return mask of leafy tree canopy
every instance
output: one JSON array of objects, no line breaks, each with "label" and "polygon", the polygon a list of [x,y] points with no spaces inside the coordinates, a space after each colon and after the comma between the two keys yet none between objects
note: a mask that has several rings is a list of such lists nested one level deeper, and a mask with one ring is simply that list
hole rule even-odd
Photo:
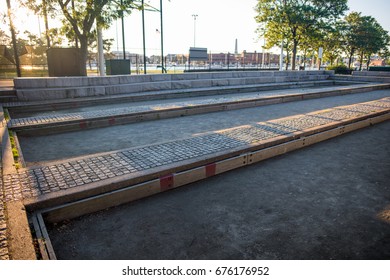
[{"label": "leafy tree canopy", "polygon": [[79,63],[80,71],[86,75],[86,64],[88,53],[88,42],[91,37],[93,37],[94,30],[94,26],[98,25],[101,28],[108,28],[112,21],[126,14],[130,14],[133,9],[143,9],[142,2],[139,0],[43,0],[39,1],[33,0],[20,0],[23,4],[34,11],[34,12],[45,16],[47,14],[53,17],[62,19],[63,25],[63,29],[68,31],[68,36],[74,36],[80,44],[80,50],[81,58]]},{"label": "leafy tree canopy", "polygon": [[314,34],[319,30],[326,28],[333,24],[348,8],[347,4],[347,0],[258,0],[256,7],[257,16],[255,18],[257,22],[264,25],[265,37],[276,44],[277,38],[272,33],[276,31],[274,27],[278,26],[278,29],[284,31],[279,35],[279,39],[286,38],[291,40],[292,44],[292,69],[295,69],[295,60],[298,46],[305,38]]}]

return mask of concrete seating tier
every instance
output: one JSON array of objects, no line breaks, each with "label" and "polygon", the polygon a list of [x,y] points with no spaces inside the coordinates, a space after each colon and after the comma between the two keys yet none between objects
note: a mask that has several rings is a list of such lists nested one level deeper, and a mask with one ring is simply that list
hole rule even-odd
[{"label": "concrete seating tier", "polygon": [[333,79],[340,81],[340,80],[345,81],[362,82],[383,83],[390,83],[390,72],[374,71],[354,71],[353,70],[352,75],[335,75],[334,74]]},{"label": "concrete seating tier", "polygon": [[364,77],[371,76],[382,77],[386,77],[390,78],[390,70],[389,72],[383,71],[353,71],[352,74],[354,76],[366,76]]},{"label": "concrete seating tier", "polygon": [[99,96],[104,96],[133,93],[140,93],[154,91],[185,90],[212,88],[239,88],[244,86],[279,83],[296,82],[321,81],[326,80],[333,75],[333,71],[264,71],[252,72],[254,71],[240,72],[201,73],[170,74],[148,75],[127,75],[100,77],[72,77],[50,78],[16,78],[14,82],[17,95],[19,101],[47,100]]}]

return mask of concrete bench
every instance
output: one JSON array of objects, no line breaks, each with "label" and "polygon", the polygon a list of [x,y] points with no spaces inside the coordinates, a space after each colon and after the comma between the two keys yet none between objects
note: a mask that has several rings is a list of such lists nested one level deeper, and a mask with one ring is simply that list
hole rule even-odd
[{"label": "concrete bench", "polygon": [[187,89],[212,88],[219,87],[234,87],[260,84],[314,81],[326,80],[333,75],[333,71],[260,71],[256,72],[252,71],[238,71],[236,72],[192,73],[178,74],[140,75],[107,76],[105,77],[72,77],[50,78],[16,78],[14,82],[17,95],[19,101],[49,100],[71,98],[111,95],[131,93],[139,93],[153,91],[161,91]]},{"label": "concrete bench", "polygon": [[354,76],[362,76],[367,77],[367,76],[384,77],[389,77],[390,79],[390,70],[389,72],[381,71],[353,71],[352,74]]}]

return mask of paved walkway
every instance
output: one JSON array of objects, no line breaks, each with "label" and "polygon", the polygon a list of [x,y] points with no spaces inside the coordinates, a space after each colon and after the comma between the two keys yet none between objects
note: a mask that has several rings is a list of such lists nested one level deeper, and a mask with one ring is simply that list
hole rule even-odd
[{"label": "paved walkway", "polygon": [[[315,93],[323,93],[337,90],[340,94],[351,89],[363,87],[360,85],[349,85],[347,86],[339,86],[320,88],[313,88],[277,91],[273,91],[261,93],[233,94],[221,96],[205,97],[182,99],[178,101],[170,101],[162,100],[157,102],[153,100],[149,106],[145,101],[143,105],[136,105],[140,103],[129,103],[126,105],[121,104],[111,105],[112,109],[99,109],[103,106],[95,106],[93,111],[79,112],[71,113],[67,113],[68,110],[59,111],[56,115],[45,112],[31,113],[32,117],[16,118],[12,119],[7,125],[11,128],[27,128],[32,126],[39,127],[56,124],[67,124],[75,122],[82,122],[90,120],[122,116],[168,110],[173,109],[180,109],[195,108],[212,105],[219,105],[262,100],[269,98],[274,98],[301,95],[303,96]],[[77,109],[81,111],[83,109]]]},{"label": "paved walkway", "polygon": [[2,180],[0,180],[0,260],[7,260],[9,259],[7,241],[7,228],[5,212],[4,204],[4,200],[3,185]]},{"label": "paved walkway", "polygon": [[180,140],[143,147],[68,160],[62,162],[50,163],[44,166],[33,167],[20,170],[18,174],[4,175],[5,200],[9,201],[26,199],[64,191],[58,195],[65,194],[67,190],[86,186],[95,182],[111,182],[106,180],[123,176],[137,176],[138,172],[144,174],[156,168],[172,164],[179,164],[185,161],[197,161],[211,157],[217,153],[228,153],[232,150],[240,150],[263,140],[302,131],[308,129],[349,119],[361,117],[372,113],[390,110],[390,97],[378,100],[341,107],[332,108],[303,115],[298,115],[250,125],[242,126],[220,131],[216,131],[187,139]]}]

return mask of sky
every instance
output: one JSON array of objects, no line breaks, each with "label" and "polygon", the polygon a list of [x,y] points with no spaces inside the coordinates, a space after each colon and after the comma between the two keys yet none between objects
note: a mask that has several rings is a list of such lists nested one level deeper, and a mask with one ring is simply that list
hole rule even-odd
[{"label": "sky", "polygon": [[[234,52],[235,40],[238,39],[238,52],[245,50],[249,52],[262,51],[263,39],[258,39],[255,31],[258,26],[254,19],[256,0],[163,0],[164,40],[164,53],[188,53],[189,48],[194,46],[194,38],[196,47],[204,47],[213,52]],[[383,28],[390,32],[390,0],[348,0],[350,11],[360,12],[364,15],[374,16]],[[125,40],[126,50],[136,53],[142,53],[142,19],[140,11],[135,11],[125,18]],[[160,54],[160,14],[156,12],[145,12],[146,48],[147,55]],[[33,15],[26,16],[25,11],[17,13],[17,27],[39,33],[39,27],[43,31],[43,20]],[[122,50],[122,38],[121,21],[113,23],[110,29],[102,31],[104,38],[114,38],[114,43],[111,50]],[[159,9],[160,0],[144,0]],[[5,11],[5,1],[0,1],[0,11]],[[51,20],[51,26],[55,25],[55,21]],[[193,15],[197,15],[195,22]]]}]

